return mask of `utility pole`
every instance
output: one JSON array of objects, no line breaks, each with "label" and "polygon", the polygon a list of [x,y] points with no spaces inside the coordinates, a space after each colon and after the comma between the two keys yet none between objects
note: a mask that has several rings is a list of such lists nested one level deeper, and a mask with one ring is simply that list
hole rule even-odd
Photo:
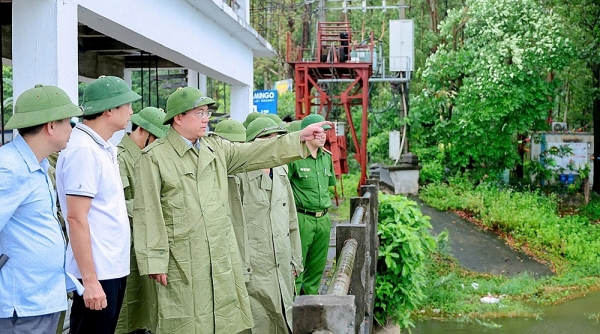
[{"label": "utility pole", "polygon": [[302,36],[301,40],[300,47],[302,50],[306,50],[308,47],[308,45],[310,37],[310,18],[312,10],[312,2],[310,1],[305,1],[305,12],[303,16],[302,32]]},{"label": "utility pole", "polygon": [[406,0],[399,0],[399,6],[400,4],[399,13],[399,19],[406,19]]},{"label": "utility pole", "polygon": [[325,0],[319,0],[319,22],[324,22],[328,21],[326,19],[325,4]]}]

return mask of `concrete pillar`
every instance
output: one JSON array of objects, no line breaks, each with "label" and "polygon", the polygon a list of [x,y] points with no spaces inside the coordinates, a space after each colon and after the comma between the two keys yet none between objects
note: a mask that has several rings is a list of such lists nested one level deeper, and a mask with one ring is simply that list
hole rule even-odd
[{"label": "concrete pillar", "polygon": [[132,84],[132,69],[126,68],[125,67],[123,75],[123,79],[131,88]]},{"label": "concrete pillar", "polygon": [[194,87],[199,89],[202,93],[207,94],[207,76],[196,71],[189,69],[188,70],[188,74],[187,79],[188,83],[188,87]]},{"label": "concrete pillar", "polygon": [[248,114],[252,111],[252,87],[245,85],[231,85],[230,104],[230,113],[232,118],[238,121],[243,122]]},{"label": "concrete pillar", "polygon": [[207,94],[207,76],[203,74],[199,73],[198,73],[197,77],[198,85],[198,89],[205,94]]},{"label": "concrete pillar", "polygon": [[12,3],[12,48],[13,70],[13,96],[15,101],[22,92],[39,84],[55,85],[65,90],[74,103],[78,103],[78,51],[77,28],[78,18],[76,1],[39,0],[35,1],[15,0]]},{"label": "concrete pillar", "polygon": [[355,333],[355,321],[356,310],[355,303],[355,296],[351,295],[342,296],[328,295],[303,295],[297,297],[294,302],[293,309],[293,333],[298,334],[321,333],[347,334],[351,333]]}]

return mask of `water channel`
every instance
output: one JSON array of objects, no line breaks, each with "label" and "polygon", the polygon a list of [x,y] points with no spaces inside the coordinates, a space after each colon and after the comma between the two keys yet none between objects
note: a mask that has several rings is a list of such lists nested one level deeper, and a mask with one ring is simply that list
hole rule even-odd
[{"label": "water channel", "polygon": [[600,315],[600,292],[594,292],[584,297],[568,301],[558,305],[540,307],[543,313],[540,320],[530,319],[498,319],[487,321],[501,326],[496,328],[492,328],[473,320],[468,323],[463,322],[430,320],[416,323],[416,328],[412,330],[412,334],[473,334],[477,333],[544,334],[600,334],[600,321],[597,320]]}]

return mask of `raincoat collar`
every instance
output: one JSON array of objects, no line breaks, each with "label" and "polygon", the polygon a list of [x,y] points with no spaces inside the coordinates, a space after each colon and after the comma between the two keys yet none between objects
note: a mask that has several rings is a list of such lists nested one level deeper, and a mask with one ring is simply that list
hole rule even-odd
[{"label": "raincoat collar", "polygon": [[129,152],[134,160],[135,162],[141,155],[141,150],[137,144],[132,140],[128,134],[126,135],[125,135],[121,141],[118,146],[120,146],[124,148],[127,152]]},{"label": "raincoat collar", "polygon": [[192,149],[192,147],[188,145],[178,132],[172,127],[171,127],[167,135],[166,139],[173,147],[180,157],[182,157],[188,150]]}]

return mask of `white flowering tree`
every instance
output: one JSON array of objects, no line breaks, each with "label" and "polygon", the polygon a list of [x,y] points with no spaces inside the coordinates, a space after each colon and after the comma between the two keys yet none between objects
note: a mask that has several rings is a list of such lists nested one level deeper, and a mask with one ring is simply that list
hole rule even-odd
[{"label": "white flowering tree", "polygon": [[446,151],[449,166],[460,169],[471,169],[482,172],[498,171],[520,165],[519,143],[529,131],[544,129],[553,103],[552,98],[560,84],[558,80],[552,79],[554,74],[572,61],[574,53],[570,40],[565,37],[565,26],[561,18],[551,10],[541,7],[538,0],[466,0],[464,8],[449,11],[448,16],[439,26],[441,42],[437,51],[428,58],[425,66],[419,74],[424,88],[411,102],[411,133],[414,141],[420,145],[437,145]]}]

